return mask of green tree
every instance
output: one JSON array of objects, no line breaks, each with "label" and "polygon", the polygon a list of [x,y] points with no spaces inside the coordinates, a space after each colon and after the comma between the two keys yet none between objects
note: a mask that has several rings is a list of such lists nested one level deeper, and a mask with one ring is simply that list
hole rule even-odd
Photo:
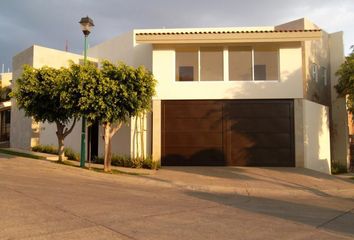
[{"label": "green tree", "polygon": [[345,59],[345,61],[340,67],[336,74],[339,78],[339,82],[338,83],[335,87],[340,97],[347,97],[347,104],[348,110],[352,113],[354,113],[354,46],[352,46],[352,52]]},{"label": "green tree", "polygon": [[[131,117],[137,116],[150,109],[151,105],[151,99],[154,94],[155,81],[151,73],[143,67],[135,69],[122,63],[115,65],[105,60],[102,64],[102,69],[91,72],[90,75],[96,77],[87,78],[80,87],[81,95],[80,103],[81,107],[81,113],[87,117],[88,121],[92,123],[98,121],[102,124],[104,131],[104,140],[105,144],[104,151],[104,171],[111,171],[111,142],[112,138],[121,127],[123,123],[127,123]],[[76,66],[77,69],[85,69],[85,66]],[[88,72],[90,69],[86,69]]]},{"label": "green tree", "polygon": [[10,96],[9,95],[11,91],[11,88],[10,87],[6,87],[2,88],[0,86],[0,102],[7,101],[8,101],[10,100]]},{"label": "green tree", "polygon": [[[21,76],[16,81],[15,87],[10,95],[15,98],[19,108],[24,110],[26,116],[33,117],[34,120],[38,122],[44,122],[55,123],[57,128],[56,134],[58,139],[58,148],[59,162],[64,160],[64,138],[71,133],[78,117],[79,109],[79,105],[78,105],[80,97],[77,85],[78,85],[78,78],[73,78],[72,73],[69,68],[63,68],[57,69],[45,66],[38,69],[25,65]],[[70,128],[66,126],[72,121]]]}]

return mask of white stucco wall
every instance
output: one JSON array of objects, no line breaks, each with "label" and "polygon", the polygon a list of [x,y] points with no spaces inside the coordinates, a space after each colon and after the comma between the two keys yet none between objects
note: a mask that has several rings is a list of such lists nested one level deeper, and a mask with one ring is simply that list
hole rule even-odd
[{"label": "white stucco wall", "polygon": [[330,174],[331,172],[331,159],[330,144],[329,115],[329,111],[328,107],[307,100],[303,100],[303,110],[304,152],[304,167],[325,173]]},{"label": "white stucco wall", "polygon": [[[349,141],[348,116],[345,98],[338,98],[338,95],[334,87],[332,87],[331,92],[331,115],[332,119],[331,126],[332,156],[333,161],[339,162],[339,163],[348,167],[348,169],[350,164]],[[334,75],[344,61],[343,32],[337,32],[329,35],[330,61],[330,76],[331,86],[335,86],[338,82],[338,77]]]},{"label": "white stucco wall", "polygon": [[[32,128],[32,124],[33,122],[31,118],[25,117],[25,113],[17,108],[15,100],[11,99],[12,106],[11,111],[10,137],[10,147],[29,150],[31,146],[31,142],[37,139],[37,135]],[[15,81],[18,77],[19,78],[23,70],[22,66],[25,64],[33,65],[33,52],[34,48],[33,46],[19,53],[13,57],[12,67],[13,71],[13,77],[12,88],[14,87]]]},{"label": "white stucco wall", "polygon": [[[289,98],[303,98],[302,67],[302,52],[300,44],[299,44],[281,45],[279,52],[279,65],[280,77],[279,81],[230,81],[226,80],[222,81],[201,81],[181,82],[175,81],[175,51],[173,47],[155,47],[153,51],[153,74],[158,81],[157,88],[157,94],[154,99],[214,99],[266,99]],[[228,65],[224,57],[224,65]]]},{"label": "white stucco wall", "polygon": [[[24,111],[17,109],[14,99],[12,99],[11,121],[10,140],[10,146],[15,148],[28,149],[38,144],[47,145],[57,145],[56,128],[55,124],[43,123],[37,124],[30,118],[24,116]],[[84,58],[82,55],[75,54],[68,52],[52,49],[34,45],[31,47],[16,55],[13,59],[13,76],[16,80],[21,74],[23,69],[22,68],[23,64],[27,64],[36,68],[40,68],[44,65],[57,68],[61,67],[65,67],[69,65],[69,59],[77,63]],[[81,123],[77,123],[73,131],[65,140],[66,145],[69,146],[79,153],[80,147]],[[89,58],[89,60],[96,61],[92,58]]]},{"label": "white stucco wall", "polygon": [[[44,145],[51,145],[58,146],[58,143],[56,134],[55,134],[57,129],[55,124],[51,124],[47,122],[43,123],[41,123],[40,127],[39,144]],[[69,147],[75,151],[75,152],[80,153],[81,133],[81,121],[77,121],[73,130],[69,135],[65,138],[64,143],[66,147]],[[66,126],[71,127],[72,123],[71,121],[70,123]]]},{"label": "white stucco wall", "polygon": [[99,59],[100,61],[104,60],[108,60],[114,63],[119,63],[117,62],[122,61],[127,64],[136,67],[143,65],[148,69],[151,70],[152,66],[152,48],[151,44],[135,44],[135,33],[136,32],[133,31],[120,35],[88,49],[88,56],[90,56]]},{"label": "white stucco wall", "polygon": [[[151,70],[152,66],[152,46],[149,44],[143,44],[139,45],[135,44],[135,34],[133,31],[121,35],[92,47],[88,51],[88,55],[99,60],[108,60],[114,63],[121,61],[129,65],[136,67],[143,65],[148,69]],[[136,152],[140,149],[141,140],[135,126],[135,120],[133,118],[128,124],[124,124],[120,130],[115,134],[112,140],[112,152],[116,154],[134,156],[140,155]],[[144,147],[145,156],[150,155],[151,153],[151,134],[150,132],[152,125],[149,117],[145,120]],[[100,126],[99,135],[99,155],[102,156],[104,151],[104,143],[102,138],[103,130]]]}]

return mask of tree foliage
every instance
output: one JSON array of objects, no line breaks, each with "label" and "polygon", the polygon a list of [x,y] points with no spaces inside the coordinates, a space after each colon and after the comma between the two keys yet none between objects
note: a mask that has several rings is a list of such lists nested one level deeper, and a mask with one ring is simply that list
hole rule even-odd
[{"label": "tree foliage", "polygon": [[9,95],[11,91],[11,89],[8,85],[7,87],[6,87],[1,88],[0,86],[0,102],[7,101],[11,100],[10,99],[10,96]]},{"label": "tree foliage", "polygon": [[[138,115],[151,108],[151,99],[155,92],[155,86],[156,82],[151,73],[142,66],[136,69],[123,63],[113,64],[107,61],[103,61],[101,70],[96,70],[96,72],[89,74],[93,77],[86,79],[80,89],[82,98],[80,99],[81,113],[85,115],[90,123],[98,121],[102,124],[104,129],[105,151],[105,171],[110,171],[111,153],[111,140],[114,134],[119,130],[123,123],[129,122],[130,118]],[[79,68],[86,68],[81,66],[76,66]]]},{"label": "tree foliage", "polygon": [[338,83],[335,87],[340,97],[347,97],[347,102],[348,110],[352,113],[354,113],[354,46],[352,46],[352,52],[345,59],[345,61],[340,67],[336,74],[339,78],[339,82]]},{"label": "tree foliage", "polygon": [[[62,161],[64,154],[64,138],[72,131],[79,113],[79,108],[78,103],[80,98],[77,79],[72,77],[72,74],[69,68],[63,68],[57,69],[45,66],[38,69],[25,65],[22,74],[19,79],[17,79],[15,87],[10,95],[15,98],[19,109],[23,109],[25,111],[25,115],[31,117],[38,122],[44,122],[55,123],[57,126],[57,133],[59,148],[59,160]],[[73,122],[70,128],[66,127],[72,119]]]},{"label": "tree foliage", "polygon": [[[128,122],[132,117],[144,115],[151,107],[151,103],[152,97],[155,93],[155,86],[156,82],[151,73],[143,67],[134,68],[123,63],[113,64],[107,61],[103,61],[101,69],[89,62],[84,65],[76,64],[72,62],[69,68],[63,68],[57,69],[49,67],[43,67],[38,69],[28,66],[24,66],[24,70],[20,78],[17,79],[16,86],[11,95],[16,99],[18,107],[24,110],[26,115],[34,118],[35,121],[42,122],[56,123],[59,148],[59,159],[62,160],[64,152],[64,139],[72,130],[78,117],[85,116],[89,123],[100,122],[104,128],[105,154],[105,171],[110,171],[111,153],[111,140],[114,134],[118,131],[122,124]],[[73,118],[73,125],[69,128],[65,127]]]}]

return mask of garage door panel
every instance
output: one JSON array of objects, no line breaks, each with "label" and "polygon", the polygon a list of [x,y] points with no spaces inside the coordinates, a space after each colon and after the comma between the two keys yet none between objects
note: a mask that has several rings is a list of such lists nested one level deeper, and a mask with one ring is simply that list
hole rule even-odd
[{"label": "garage door panel", "polygon": [[207,165],[211,166],[224,165],[249,166],[295,166],[294,141],[293,100],[236,100],[176,101],[170,101],[162,101],[162,165]]},{"label": "garage door panel", "polygon": [[232,157],[230,161],[232,165],[243,166],[267,166],[271,167],[280,166],[284,167],[286,166],[290,167],[294,167],[294,163],[288,160],[292,158],[292,152],[287,148],[282,149],[282,148],[275,149],[267,148],[256,148],[250,149],[245,148],[241,149],[232,149]]},{"label": "garage door panel", "polygon": [[169,119],[166,119],[165,124],[165,131],[172,132],[204,132],[208,131],[209,132],[220,132],[223,130],[223,126],[222,119],[218,118],[197,119],[193,118],[187,118],[183,119],[177,118],[173,118]]},{"label": "garage door panel", "polygon": [[260,132],[271,133],[278,132],[276,133],[288,132],[292,129],[291,128],[288,118],[268,119],[260,118],[256,119],[256,118],[238,118],[234,119],[230,119],[228,124],[233,132],[234,131],[251,133],[253,132],[255,133]]},{"label": "garage door panel", "polygon": [[261,147],[276,148],[291,148],[291,135],[288,133],[253,133],[243,134],[245,133],[232,132],[231,135],[231,148],[251,148],[249,147],[257,148]]},{"label": "garage door panel", "polygon": [[190,147],[166,147],[164,157],[163,159],[165,164],[172,165],[176,165],[176,161],[178,161],[178,165],[208,165],[210,166],[225,165],[224,158],[223,149],[222,147],[206,148],[194,147],[196,148]]},{"label": "garage door panel", "polygon": [[197,104],[189,105],[186,103],[182,105],[169,105],[165,106],[165,120],[169,119],[190,118],[202,118],[217,119],[221,119],[222,117],[222,105],[220,104],[211,104],[209,105],[205,103],[203,104]]},{"label": "garage door panel", "polygon": [[178,147],[182,146],[191,147],[209,147],[222,146],[223,144],[222,137],[222,133],[215,133],[201,132],[197,134],[192,132],[193,133],[178,132],[180,133],[171,132],[167,134],[166,134],[164,139],[165,143],[164,142],[165,147],[169,147],[174,146]]},{"label": "garage door panel", "polygon": [[280,103],[250,103],[244,102],[246,103],[238,102],[240,103],[231,102],[227,102],[225,108],[224,115],[230,118],[272,118],[286,117],[290,117],[291,115],[290,109],[288,104]]}]

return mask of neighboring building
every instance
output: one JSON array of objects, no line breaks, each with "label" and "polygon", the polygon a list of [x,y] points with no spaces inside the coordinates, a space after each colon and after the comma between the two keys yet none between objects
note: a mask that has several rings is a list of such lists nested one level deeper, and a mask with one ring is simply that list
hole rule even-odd
[{"label": "neighboring building", "polygon": [[[300,19],[295,21],[272,27],[233,28],[171,29],[136,30],[100,44],[89,49],[88,55],[98,60],[107,59],[114,62],[123,61],[132,66],[144,65],[151,70],[158,81],[156,95],[153,100],[153,112],[145,120],[146,129],[142,129],[135,119],[121,129],[113,139],[113,152],[135,156],[143,149],[145,155],[151,155],[155,161],[161,161],[162,165],[214,165],[303,167],[329,173],[331,160],[348,165],[348,146],[347,117],[344,99],[338,99],[333,88],[337,81],[334,74],[344,58],[342,32],[328,34],[306,19]],[[13,110],[11,137],[11,146],[25,148],[38,144],[56,144],[55,131],[53,125],[43,124],[31,128],[32,120],[23,118],[23,111]],[[35,46],[13,57],[14,80],[21,72],[21,66],[25,63],[38,67],[45,65],[58,67],[67,65],[69,59],[76,61],[82,56]],[[80,127],[79,123],[72,134],[67,137],[66,144],[79,151]],[[98,155],[102,155],[103,145],[101,129],[95,126],[96,130],[91,145],[97,146]],[[145,140],[141,142],[141,133]]]},{"label": "neighboring building", "polygon": [[12,73],[8,72],[9,73],[0,73],[1,90],[0,97],[0,147],[7,147],[9,146],[10,136],[10,132],[11,106],[11,102],[8,98],[8,93],[10,92],[10,88],[12,77]]}]

